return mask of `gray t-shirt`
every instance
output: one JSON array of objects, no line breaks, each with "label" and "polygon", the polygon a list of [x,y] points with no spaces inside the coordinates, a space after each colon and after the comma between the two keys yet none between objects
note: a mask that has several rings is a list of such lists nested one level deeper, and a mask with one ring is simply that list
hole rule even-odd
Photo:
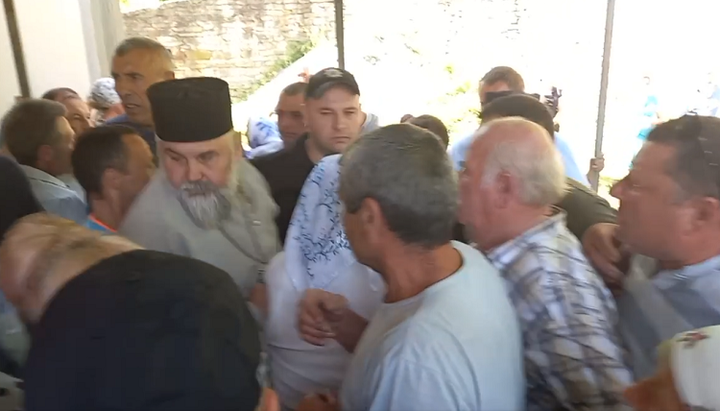
[{"label": "gray t-shirt", "polygon": [[518,320],[498,272],[477,250],[460,243],[452,243],[463,256],[463,265],[459,271],[416,296],[399,302],[381,305],[370,323],[356,349],[340,393],[342,411],[371,411],[522,410],[525,406],[525,375],[523,365],[523,352]]}]

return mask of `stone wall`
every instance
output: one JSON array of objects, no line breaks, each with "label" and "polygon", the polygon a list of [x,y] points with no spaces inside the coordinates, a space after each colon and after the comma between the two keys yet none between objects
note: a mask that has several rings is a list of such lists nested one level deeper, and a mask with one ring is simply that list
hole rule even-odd
[{"label": "stone wall", "polygon": [[289,48],[334,37],[334,8],[332,0],[179,0],[165,3],[158,8],[141,10],[125,14],[124,19],[128,36],[143,36],[158,40],[172,52],[177,66],[177,77],[210,75],[223,78],[230,83],[235,97],[239,96],[262,80],[270,69],[287,55]]}]

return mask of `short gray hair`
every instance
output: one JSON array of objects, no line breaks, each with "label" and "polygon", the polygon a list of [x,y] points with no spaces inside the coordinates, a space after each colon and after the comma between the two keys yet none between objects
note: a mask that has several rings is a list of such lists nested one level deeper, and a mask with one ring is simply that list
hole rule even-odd
[{"label": "short gray hair", "polygon": [[116,47],[114,56],[121,57],[135,50],[144,50],[151,51],[162,57],[168,69],[173,70],[174,66],[172,59],[171,52],[159,42],[145,37],[131,37],[124,40]]},{"label": "short gray hair", "polygon": [[339,193],[347,212],[356,213],[366,198],[372,198],[378,202],[389,227],[404,243],[428,248],[432,248],[448,243],[452,238],[452,231],[457,219],[458,199],[457,176],[439,138],[431,132],[409,124],[397,124],[381,128],[365,135],[350,146],[342,157]]},{"label": "short gray hair", "polygon": [[[515,140],[499,141],[487,155],[483,177],[483,184],[488,184],[496,178],[499,173],[506,172],[516,177],[520,183],[520,199],[522,203],[531,206],[545,206],[554,204],[561,200],[566,192],[566,180],[563,162],[558,151],[550,141],[550,137],[546,136],[548,143],[541,146],[537,144],[523,144]],[[548,133],[538,125],[531,123],[539,132]],[[487,128],[483,127],[477,132],[480,136]],[[513,119],[519,118],[509,118],[498,121]]]}]

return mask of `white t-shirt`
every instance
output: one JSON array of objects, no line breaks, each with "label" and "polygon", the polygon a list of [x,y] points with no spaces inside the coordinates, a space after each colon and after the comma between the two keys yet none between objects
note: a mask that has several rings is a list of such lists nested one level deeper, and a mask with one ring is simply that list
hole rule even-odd
[{"label": "white t-shirt", "polygon": [[[272,383],[284,407],[294,408],[308,394],[320,392],[327,389],[334,391],[339,388],[348,366],[351,355],[334,340],[328,340],[324,346],[312,345],[301,339],[297,325],[298,317],[298,306],[305,290],[299,291],[293,284],[286,271],[285,252],[277,255],[270,263],[266,276],[269,304],[268,317],[265,324],[266,348],[270,364]],[[372,317],[376,309],[380,305],[385,292],[385,287],[379,274],[356,262],[346,272],[337,276],[324,290],[330,292],[342,295],[348,299],[350,308],[358,314],[368,319]]]},{"label": "white t-shirt", "polygon": [[341,390],[340,400],[342,411],[457,411],[461,410],[516,411],[525,409],[525,381],[521,335],[516,313],[508,298],[504,284],[497,271],[479,252],[464,244],[452,243],[463,256],[463,265],[459,271],[412,298],[391,304],[382,304],[375,314],[357,347]]}]

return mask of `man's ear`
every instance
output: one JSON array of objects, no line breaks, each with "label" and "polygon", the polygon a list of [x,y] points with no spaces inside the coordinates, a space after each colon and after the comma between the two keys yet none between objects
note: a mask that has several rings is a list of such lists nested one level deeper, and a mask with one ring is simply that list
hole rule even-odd
[{"label": "man's ear", "polygon": [[101,186],[103,190],[107,189],[111,189],[116,190],[120,187],[122,179],[124,175],[119,171],[113,168],[107,168],[103,173],[101,177]]}]

